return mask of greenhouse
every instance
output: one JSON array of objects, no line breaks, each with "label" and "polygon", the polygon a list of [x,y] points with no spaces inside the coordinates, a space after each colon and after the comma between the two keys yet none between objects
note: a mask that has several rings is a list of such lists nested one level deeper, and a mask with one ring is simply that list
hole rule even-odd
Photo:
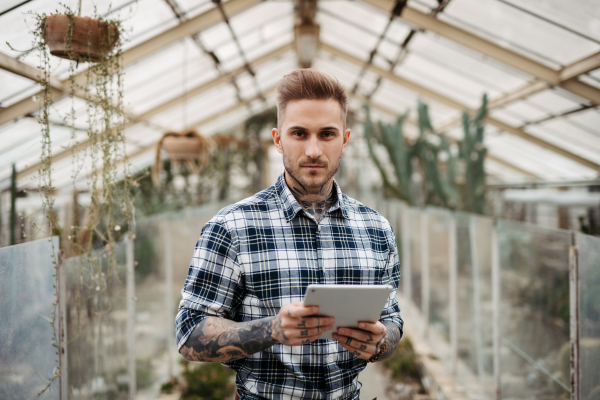
[{"label": "greenhouse", "polygon": [[[600,400],[600,2],[590,0],[2,0],[0,10],[0,399],[233,399],[526,400]],[[312,284],[374,287],[389,294],[378,321],[335,328],[333,339],[320,339],[332,315],[312,312],[301,302]],[[351,309],[376,298],[355,294]]]}]

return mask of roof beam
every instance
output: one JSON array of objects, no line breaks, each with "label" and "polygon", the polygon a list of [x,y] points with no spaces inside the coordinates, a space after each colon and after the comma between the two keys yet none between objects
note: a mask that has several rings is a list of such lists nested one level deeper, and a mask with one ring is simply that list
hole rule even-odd
[{"label": "roof beam", "polygon": [[600,67],[600,51],[591,55],[569,65],[561,69],[559,73],[561,81],[565,81],[576,77],[580,75],[594,70]]},{"label": "roof beam", "polygon": [[[486,122],[497,127],[506,132],[520,137],[583,165],[596,171],[600,170],[600,165],[594,162],[551,143],[545,141],[519,128],[513,127],[503,122],[491,117],[487,117]],[[459,102],[418,84],[396,75],[392,72],[381,68],[371,64],[368,68],[383,78],[394,82],[420,94],[431,99],[459,110],[467,110],[474,111],[465,105]],[[326,51],[333,55],[360,66],[364,64],[362,60],[341,50],[322,42],[321,43],[321,49]]]},{"label": "roof beam", "polygon": [[[404,8],[400,18],[420,28],[437,34],[503,63],[553,85],[559,85],[572,92],[599,105],[600,89],[579,81],[565,85],[563,81],[576,77],[575,73],[597,65],[600,55],[593,55],[577,63],[579,65],[564,70],[558,71],[473,34],[436,18],[435,16],[421,12],[407,5]],[[361,0],[388,14],[396,4],[394,0]]]},{"label": "roof beam", "polygon": [[[121,66],[125,67],[177,41],[195,33],[213,26],[222,21],[221,13],[217,7],[211,9],[137,45],[123,52],[122,57]],[[38,110],[39,108],[39,103],[32,100],[35,95],[12,105],[0,111],[0,125]],[[261,2],[263,0],[230,0],[222,4],[229,16],[239,13]],[[80,85],[86,82],[86,71],[82,71],[74,76],[75,82]],[[64,95],[64,91],[52,88],[50,95],[51,99],[55,100]],[[61,81],[63,86],[69,86],[69,80]],[[38,92],[36,97],[41,98],[43,92]]]},{"label": "roof beam", "polygon": [[[179,96],[155,107],[138,116],[137,120],[131,120],[126,123],[124,129],[132,125],[138,121],[149,121],[150,118],[179,104],[192,96],[196,96],[220,84],[228,81],[232,75],[239,74],[247,71],[245,67],[240,67],[231,73],[219,76],[212,81],[202,84]],[[254,68],[270,60],[278,57],[293,48],[291,43],[274,50],[249,63]],[[89,144],[89,140],[85,140],[72,147],[64,149],[52,156],[53,163],[71,155],[76,152],[86,148]],[[41,164],[37,163],[18,172],[17,177],[19,179],[36,172],[39,168]]]}]

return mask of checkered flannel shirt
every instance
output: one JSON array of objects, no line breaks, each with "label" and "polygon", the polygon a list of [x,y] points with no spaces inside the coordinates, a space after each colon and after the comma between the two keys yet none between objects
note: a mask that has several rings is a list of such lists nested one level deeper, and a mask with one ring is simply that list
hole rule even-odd
[{"label": "checkered flannel shirt", "polygon": [[[220,211],[204,226],[195,250],[184,287],[176,321],[176,334],[179,349],[184,345],[196,325],[210,315],[240,322],[275,316],[281,307],[289,303],[302,301],[308,284],[390,284],[394,289],[386,303],[380,320],[392,321],[402,331],[403,324],[396,297],[400,274],[399,258],[394,234],[388,221],[377,212],[342,193],[336,182],[337,200],[318,223],[313,216],[305,212],[294,197],[281,174],[275,185]],[[276,345],[248,357],[223,364],[237,372],[236,383],[240,392],[250,399],[359,399],[360,383],[357,378],[366,365],[365,361],[357,358],[343,348],[337,341],[320,339],[312,343],[299,346]]]}]

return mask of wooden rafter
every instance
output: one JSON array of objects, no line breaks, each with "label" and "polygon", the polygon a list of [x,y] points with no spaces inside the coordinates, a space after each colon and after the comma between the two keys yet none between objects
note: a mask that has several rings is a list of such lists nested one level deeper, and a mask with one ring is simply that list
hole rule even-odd
[{"label": "wooden rafter", "polygon": [[[241,67],[226,75],[222,75],[211,81],[200,85],[181,95],[162,104],[160,104],[148,111],[138,116],[137,120],[145,121],[149,121],[150,118],[179,104],[185,100],[198,95],[210,89],[228,81],[233,76],[246,72],[246,67]],[[262,64],[280,56],[286,52],[292,50],[292,44],[287,44],[272,51],[258,58],[250,63],[253,67],[257,67]],[[53,163],[69,156],[74,152],[80,151],[89,145],[89,139],[72,147],[64,149],[52,156]],[[40,168],[40,163],[36,163],[18,172],[17,177],[20,179],[31,174],[36,172]],[[126,123],[125,128],[135,124],[135,120],[131,120]]]}]

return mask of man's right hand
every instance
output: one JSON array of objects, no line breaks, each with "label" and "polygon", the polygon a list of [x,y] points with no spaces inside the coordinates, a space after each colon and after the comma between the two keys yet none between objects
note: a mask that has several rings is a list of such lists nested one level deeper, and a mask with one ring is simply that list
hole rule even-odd
[{"label": "man's right hand", "polygon": [[281,308],[275,319],[273,334],[273,338],[280,343],[291,346],[307,344],[313,342],[319,338],[323,332],[334,329],[334,319],[329,317],[317,317],[320,308],[313,306],[304,306],[302,301],[288,304]]}]

